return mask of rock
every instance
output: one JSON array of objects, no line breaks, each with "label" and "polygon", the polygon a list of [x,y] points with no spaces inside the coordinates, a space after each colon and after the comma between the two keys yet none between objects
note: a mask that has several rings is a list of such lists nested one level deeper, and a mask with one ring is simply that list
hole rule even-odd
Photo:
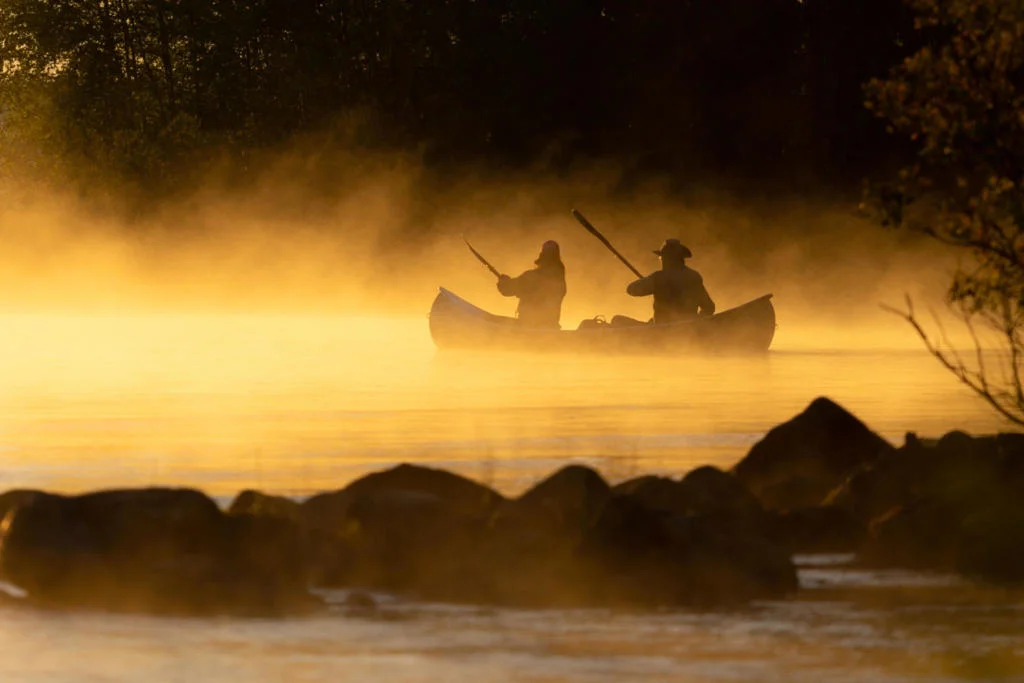
[{"label": "rock", "polygon": [[995,437],[1000,457],[1000,471],[1002,480],[1009,486],[1019,486],[1024,485],[1024,434],[1008,433],[1002,433]]},{"label": "rock", "polygon": [[[406,593],[426,599],[472,602],[479,598],[480,590],[476,587],[482,579],[471,572],[470,567],[486,530],[488,517],[467,515],[467,508],[430,493],[408,490],[368,487],[346,491],[335,497],[334,502],[345,501],[331,512],[339,517],[330,520],[335,526],[332,532],[332,544],[322,541],[322,547],[313,558],[315,568],[337,560],[335,573],[316,576],[317,585],[366,588]],[[310,530],[314,534],[326,533],[321,525]],[[327,555],[333,547],[335,557]]]},{"label": "rock", "polygon": [[717,514],[751,518],[761,515],[764,511],[758,500],[734,477],[712,466],[702,466],[689,472],[679,481],[657,476],[646,476],[622,483],[612,489],[613,496],[629,495],[640,501],[648,508],[684,515]]},{"label": "rock", "polygon": [[621,482],[611,488],[611,496],[635,496],[641,499],[646,506],[656,509],[665,510],[673,510],[676,506],[676,502],[679,492],[679,482],[670,478],[656,475],[646,475]]},{"label": "rock", "polygon": [[486,519],[468,516],[456,506],[432,494],[406,491],[367,491],[355,496],[349,515],[354,531],[350,536],[353,559],[351,585],[372,587],[395,591],[412,591],[425,597],[458,599],[463,588],[460,584],[466,556],[484,531]]},{"label": "rock", "polygon": [[687,501],[687,514],[726,514],[731,516],[751,518],[759,516],[764,510],[758,500],[742,482],[735,477],[712,466],[703,466],[690,471],[681,480],[680,487],[683,500]]},{"label": "rock", "polygon": [[860,468],[854,472],[825,498],[823,505],[844,509],[866,526],[873,520],[893,509],[921,499],[922,473],[930,456],[918,443],[908,441],[907,445],[884,456],[874,463]]},{"label": "rock", "polygon": [[867,539],[867,525],[848,510],[838,506],[819,506],[821,507],[800,508],[774,514],[771,523],[771,538],[793,553],[825,553],[856,552]]},{"label": "rock", "polygon": [[1024,582],[1024,504],[1018,501],[994,505],[968,516],[960,527],[960,541],[957,546],[955,563],[957,570],[970,577],[1003,584],[1015,584]]},{"label": "rock", "polygon": [[350,570],[351,552],[345,537],[339,530],[315,523],[315,518],[304,513],[303,507],[297,502],[289,498],[269,495],[253,490],[246,490],[238,494],[227,510],[230,516],[247,516],[270,519],[285,520],[293,524],[300,542],[298,550],[306,568],[306,579],[310,586],[334,586],[343,583]]},{"label": "rock", "polygon": [[39,495],[44,493],[40,491],[31,489],[13,489],[0,494],[0,521],[2,521],[12,509],[24,504]]},{"label": "rock", "polygon": [[[872,463],[893,450],[892,446],[870,430],[857,418],[827,398],[816,398],[801,414],[769,431],[733,469],[733,474],[769,509],[783,510],[817,505],[856,468]],[[798,486],[786,486],[793,479],[800,481]]]},{"label": "rock", "polygon": [[478,536],[493,510],[505,499],[492,489],[455,474],[433,468],[403,464],[385,471],[368,474],[340,490],[313,496],[300,505],[300,518],[315,547],[311,558],[315,585],[330,586],[365,585],[397,590],[447,593],[455,588],[446,587],[457,580],[449,574],[455,571],[453,555],[465,551],[466,536]]},{"label": "rock", "polygon": [[[1014,435],[975,438],[955,430],[932,442],[909,433],[904,446],[857,473],[829,497],[830,501],[862,519],[873,515],[870,538],[861,557],[869,564],[941,570],[957,570],[974,577],[1001,582],[1015,582],[1022,571],[1014,549],[1022,542],[1020,522],[1024,517],[1019,501],[1022,481],[1016,474],[1024,440]],[[886,513],[876,514],[888,506]]]},{"label": "rock", "polygon": [[650,508],[632,495],[619,495],[610,500],[580,546],[577,558],[583,578],[574,583],[576,590],[583,593],[582,601],[594,604],[660,606],[667,605],[720,605],[738,603],[761,597],[776,597],[797,590],[796,568],[784,549],[750,530],[739,528],[714,515],[680,515]]},{"label": "rock", "polygon": [[1016,496],[1012,468],[1013,457],[1003,452],[998,437],[973,438],[961,432],[950,432],[940,439],[929,442],[909,433],[904,445],[856,471],[826,498],[826,503],[847,509],[861,520],[869,521],[894,508],[928,501],[959,511],[962,517],[991,504],[994,498],[999,499]]},{"label": "rock", "polygon": [[495,510],[486,529],[470,551],[464,553],[463,594],[476,602],[535,606],[565,604],[573,590],[572,583],[565,573],[583,537],[611,495],[610,487],[596,471],[575,465],[563,468],[537,484],[516,499],[504,502]]},{"label": "rock", "polygon": [[534,486],[518,498],[502,503],[493,514],[491,528],[508,542],[516,543],[523,550],[531,546],[557,544],[571,549],[597,518],[606,502],[611,496],[611,488],[597,472],[584,466],[572,465],[563,468]]},{"label": "rock", "polygon": [[451,510],[473,517],[487,517],[504,499],[501,495],[489,488],[466,478],[443,470],[408,464],[402,464],[388,470],[369,474],[351,483],[341,491],[314,496],[303,504],[307,512],[320,517],[344,517],[344,511],[351,500],[363,494],[386,491],[396,492],[401,491],[428,494],[443,500]]},{"label": "rock", "polygon": [[869,538],[860,555],[861,560],[868,565],[924,569],[949,570],[954,569],[959,539],[960,513],[955,508],[932,501],[922,501],[893,509],[873,521],[869,528]]},{"label": "rock", "polygon": [[103,491],[79,496],[35,495],[10,511],[0,543],[0,568],[12,583],[27,591],[32,601],[62,607],[193,615],[238,614],[276,615],[307,611],[318,602],[306,591],[295,524],[288,521],[224,515],[213,501],[198,491],[186,489],[142,489]]},{"label": "rock", "polygon": [[256,490],[244,490],[235,497],[228,509],[228,514],[235,515],[245,514],[263,517],[275,517],[300,522],[301,518],[301,507],[298,502],[286,497],[268,495]]}]

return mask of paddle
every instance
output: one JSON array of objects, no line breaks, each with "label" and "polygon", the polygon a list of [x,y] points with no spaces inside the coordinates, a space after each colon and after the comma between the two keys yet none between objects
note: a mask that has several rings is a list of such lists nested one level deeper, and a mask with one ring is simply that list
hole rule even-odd
[{"label": "paddle", "polygon": [[585,228],[598,239],[624,264],[639,278],[643,278],[643,276],[626,258],[621,255],[599,231],[577,210],[573,208],[572,214],[581,224]]},{"label": "paddle", "polygon": [[463,235],[463,239],[469,249],[478,260],[496,277],[500,278],[501,276],[498,270],[491,265],[478,251],[474,249],[467,239]]}]

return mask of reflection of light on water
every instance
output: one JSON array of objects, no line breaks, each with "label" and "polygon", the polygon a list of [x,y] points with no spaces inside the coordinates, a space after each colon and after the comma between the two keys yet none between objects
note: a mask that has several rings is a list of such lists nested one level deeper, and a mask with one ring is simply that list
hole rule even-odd
[{"label": "reflection of light on water", "polygon": [[[939,600],[932,593],[916,596],[913,586],[892,604],[864,598],[855,589],[823,601],[806,597],[731,610],[701,611],[520,610],[425,604],[378,594],[379,610],[354,613],[343,608],[344,591],[325,591],[332,608],[327,615],[291,620],[184,620],[89,614],[64,614],[0,607],[0,636],[10,654],[0,659],[0,679],[39,682],[55,680],[168,681],[207,680],[229,683],[269,683],[330,680],[419,681],[511,681],[587,682],[691,680],[738,681],[902,681],[1013,680],[1024,671],[1024,653],[1019,646],[1020,600],[1011,595],[1001,598],[1019,605],[1013,609],[974,604],[977,596],[954,586]],[[966,661],[976,668],[972,674],[963,668]],[[868,589],[869,597],[888,589]]]},{"label": "reflection of light on water", "polygon": [[963,579],[955,575],[924,573],[900,570],[884,570],[818,568],[814,569],[800,569],[798,573],[801,588],[807,589],[853,587],[936,587],[953,586],[963,583]]},{"label": "reflection of light on water", "polygon": [[729,467],[770,427],[800,411],[815,395],[830,395],[894,442],[908,429],[936,435],[955,425],[982,432],[999,427],[989,412],[921,351],[834,350],[837,334],[823,339],[833,350],[813,352],[807,337],[801,350],[783,350],[752,358],[615,358],[436,352],[423,319],[339,318],[321,315],[37,315],[0,317],[0,377],[0,452],[6,484],[72,488],[153,483],[193,484],[221,494],[254,485],[293,493],[335,487],[366,471],[402,461],[442,464],[513,491],[569,459],[597,465],[614,478],[652,471],[676,475],[705,462]]}]

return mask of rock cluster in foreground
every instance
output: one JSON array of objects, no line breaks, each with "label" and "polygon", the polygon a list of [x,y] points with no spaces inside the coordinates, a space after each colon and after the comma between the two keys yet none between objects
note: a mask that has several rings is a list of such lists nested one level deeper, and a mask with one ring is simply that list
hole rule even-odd
[{"label": "rock cluster in foreground", "polygon": [[909,432],[900,448],[890,446],[840,407],[826,399],[816,399],[802,414],[770,431],[732,471],[776,517],[777,537],[795,551],[842,550],[858,553],[859,561],[869,565],[959,572],[968,577],[999,583],[1024,583],[1024,433],[977,437],[954,431],[928,442]]},{"label": "rock cluster in foreground", "polygon": [[1024,581],[1024,435],[974,438],[955,432],[929,444],[909,435],[904,446],[895,449],[834,402],[817,398],[802,414],[770,431],[730,473],[705,465],[678,480],[649,475],[611,486],[595,471],[575,464],[559,470],[517,498],[506,498],[488,487],[444,470],[408,465],[370,474],[337,491],[321,493],[301,502],[244,490],[225,512],[203,493],[188,489],[111,490],[70,497],[20,489],[0,495],[0,578],[25,590],[33,603],[47,606],[172,614],[286,615],[306,612],[320,605],[311,588],[354,587],[400,592],[420,599],[527,606],[713,606],[788,595],[798,589],[793,552],[852,551],[871,564],[961,571],[968,575],[1001,582]]}]

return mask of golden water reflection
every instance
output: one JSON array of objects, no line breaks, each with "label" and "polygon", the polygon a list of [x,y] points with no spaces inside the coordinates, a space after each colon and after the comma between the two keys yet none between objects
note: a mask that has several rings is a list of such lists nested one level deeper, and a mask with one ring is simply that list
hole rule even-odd
[{"label": "golden water reflection", "polygon": [[156,314],[0,315],[0,487],[37,486],[73,490],[118,485],[169,484],[198,486],[221,496],[249,486],[296,494],[338,486],[365,471],[403,461],[445,465],[512,492],[569,459],[593,463],[614,479],[645,471],[679,473],[705,461],[729,467],[769,427],[792,416],[819,394],[835,398],[888,438],[898,441],[906,429],[935,434],[956,427],[988,432],[1004,426],[900,330],[881,338],[864,329],[827,332],[783,326],[770,355],[751,358],[627,358],[473,354],[435,351],[424,318],[346,317],[307,314]]}]

